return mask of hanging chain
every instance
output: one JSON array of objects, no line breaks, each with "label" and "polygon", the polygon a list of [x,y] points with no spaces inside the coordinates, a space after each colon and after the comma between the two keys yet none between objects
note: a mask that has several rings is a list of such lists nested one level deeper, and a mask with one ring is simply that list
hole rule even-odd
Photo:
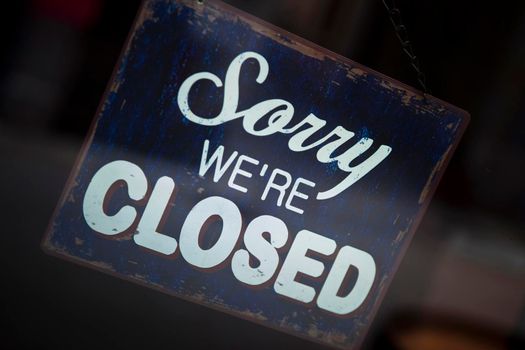
[{"label": "hanging chain", "polygon": [[409,39],[407,29],[402,20],[400,11],[396,4],[396,0],[390,0],[390,6],[386,0],[382,0],[383,3],[388,12],[390,20],[394,28],[396,35],[400,42],[403,50],[410,60],[410,64],[415,71],[417,75],[417,79],[420,85],[425,93],[430,93],[430,89],[427,87],[425,74],[423,72],[421,68],[419,59],[415,54],[412,44]]}]

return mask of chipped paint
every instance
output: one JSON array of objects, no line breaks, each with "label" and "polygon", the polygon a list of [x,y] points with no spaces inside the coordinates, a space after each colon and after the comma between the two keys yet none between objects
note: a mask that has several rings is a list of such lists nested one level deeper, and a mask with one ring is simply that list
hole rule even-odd
[{"label": "chipped paint", "polygon": [[68,202],[73,203],[75,202],[75,196],[74,198],[73,194],[70,194],[67,199]]},{"label": "chipped paint", "polygon": [[409,231],[413,220],[409,220],[407,227],[404,229],[399,231],[396,237],[392,243],[392,245],[396,245],[400,244],[403,240],[405,236]]},{"label": "chipped paint", "polygon": [[397,214],[397,215],[392,223],[394,225],[396,225],[400,217],[400,214]]},{"label": "chipped paint", "polygon": [[354,81],[361,78],[366,78],[367,74],[368,73],[364,70],[356,67],[352,67],[348,69],[347,68],[347,72],[346,77]]},{"label": "chipped paint", "polygon": [[422,191],[417,204],[422,204],[426,201],[429,194],[436,187],[433,184],[435,180],[437,175],[448,160],[449,158],[449,153],[453,150],[453,145],[450,145],[445,152],[441,157],[434,167]]},{"label": "chipped paint", "polygon": [[108,263],[109,262],[102,261],[90,260],[84,259],[84,261],[95,267],[99,268],[103,270],[112,271],[114,272],[115,270],[112,264]]},{"label": "chipped paint", "polygon": [[242,311],[238,311],[240,315],[246,317],[260,321],[265,321],[269,319],[265,316],[263,311],[259,311],[255,312],[248,309]]}]

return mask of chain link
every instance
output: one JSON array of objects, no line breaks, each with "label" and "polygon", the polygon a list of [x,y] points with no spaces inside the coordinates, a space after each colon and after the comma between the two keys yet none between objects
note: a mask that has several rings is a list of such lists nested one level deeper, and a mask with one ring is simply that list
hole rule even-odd
[{"label": "chain link", "polygon": [[426,83],[426,77],[421,68],[420,61],[416,55],[411,42],[409,39],[407,29],[402,20],[400,11],[396,4],[396,0],[389,0],[390,6],[386,0],[382,0],[383,4],[388,12],[390,20],[394,28],[397,37],[401,43],[402,49],[409,59],[411,67],[414,69],[417,75],[417,79],[420,85],[425,93],[430,93],[430,89],[428,87]]}]

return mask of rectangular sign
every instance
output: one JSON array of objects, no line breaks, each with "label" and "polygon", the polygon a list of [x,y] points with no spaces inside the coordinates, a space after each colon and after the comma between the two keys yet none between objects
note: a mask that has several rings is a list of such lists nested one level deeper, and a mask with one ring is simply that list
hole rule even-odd
[{"label": "rectangular sign", "polygon": [[47,252],[298,336],[340,348],[358,347],[468,120],[467,113],[218,2],[145,0],[81,153],[55,213],[42,246]]}]

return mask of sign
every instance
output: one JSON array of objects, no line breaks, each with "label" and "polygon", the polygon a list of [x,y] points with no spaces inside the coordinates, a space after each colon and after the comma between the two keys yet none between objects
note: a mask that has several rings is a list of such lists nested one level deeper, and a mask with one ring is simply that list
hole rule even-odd
[{"label": "sign", "polygon": [[290,333],[339,348],[351,348],[360,344],[402,256],[469,118],[465,112],[217,2],[151,0],[144,3],[79,158],[53,218],[42,247],[49,253]]}]

